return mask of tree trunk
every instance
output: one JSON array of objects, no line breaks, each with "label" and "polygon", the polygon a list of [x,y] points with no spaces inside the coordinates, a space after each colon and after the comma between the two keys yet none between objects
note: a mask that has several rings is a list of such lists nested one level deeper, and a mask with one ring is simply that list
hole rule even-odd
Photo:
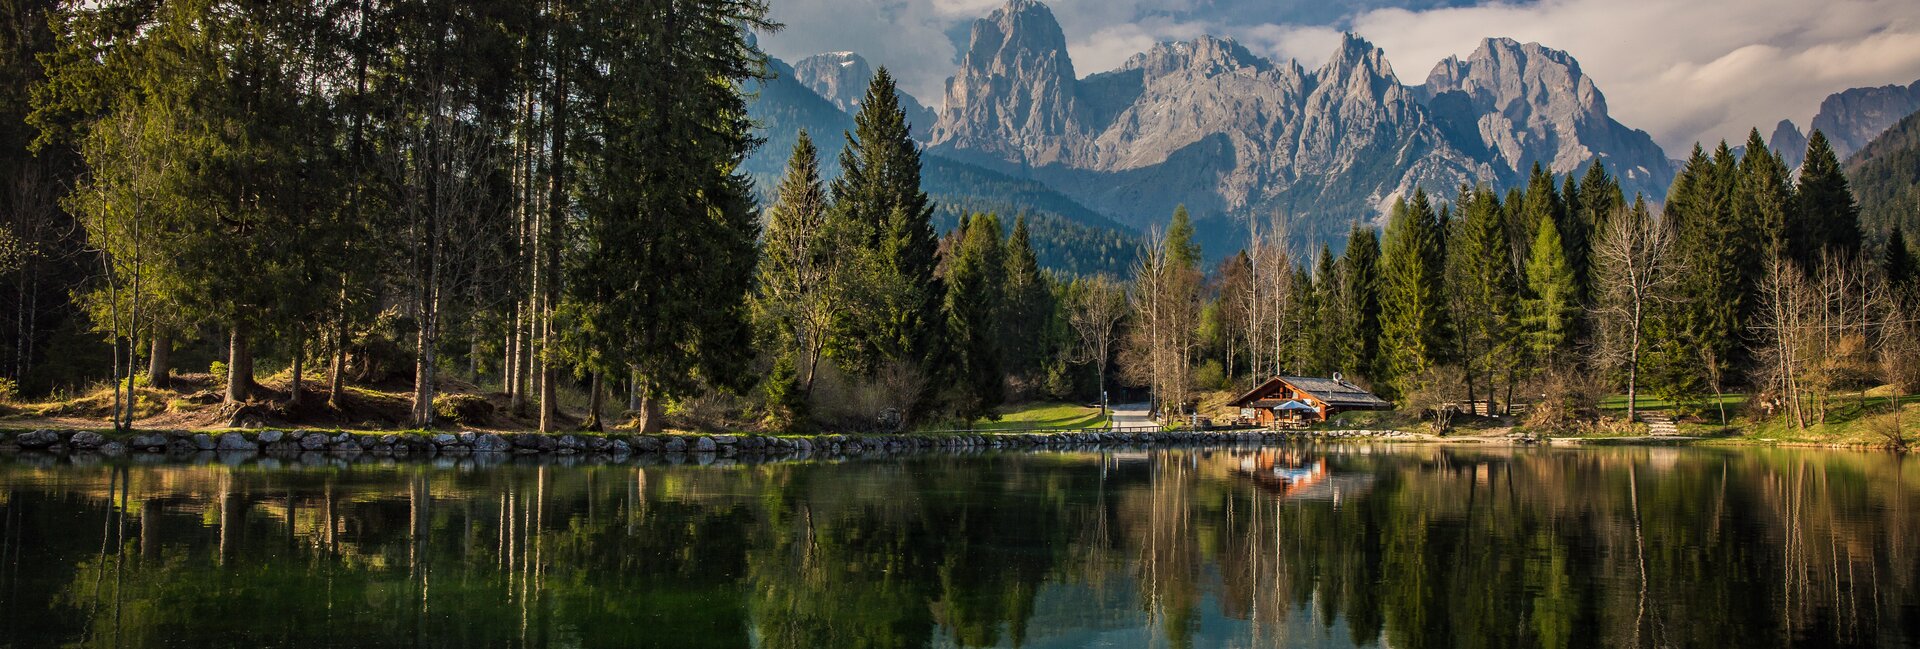
[{"label": "tree trunk", "polygon": [[153,338],[148,371],[149,385],[156,389],[166,389],[170,381],[172,340],[169,334],[159,333]]},{"label": "tree trunk", "polygon": [[556,341],[552,321],[552,311],[558,299],[561,264],[560,250],[564,235],[566,194],[565,171],[567,167],[568,85],[565,62],[571,55],[565,43],[558,43],[553,59],[557,69],[548,102],[551,112],[552,158],[550,164],[550,181],[546,220],[542,243],[545,271],[540,317],[542,321],[539,359],[540,365],[540,407],[539,428],[540,432],[554,432],[558,426],[557,369],[553,352]]},{"label": "tree trunk", "polygon": [[582,427],[585,431],[599,432],[604,430],[601,414],[603,407],[603,373],[596,371],[591,374],[588,416]]},{"label": "tree trunk", "polygon": [[243,327],[236,325],[230,330],[230,339],[227,384],[225,398],[225,403],[232,404],[244,402],[250,398],[253,381],[253,358],[246,333]]},{"label": "tree trunk", "polygon": [[302,394],[304,390],[304,331],[296,329],[292,346],[291,377],[289,388],[290,395],[288,403],[289,407],[303,404]]},{"label": "tree trunk", "polygon": [[338,410],[343,406],[343,377],[346,361],[344,323],[333,328],[333,336],[332,355],[329,380],[329,394],[328,407]]},{"label": "tree trunk", "polygon": [[658,399],[644,390],[640,399],[641,403],[638,409],[637,422],[639,432],[643,434],[659,433],[664,429],[663,412]]},{"label": "tree trunk", "polygon": [[628,386],[628,399],[627,410],[632,411],[636,411],[640,410],[642,406],[642,402],[640,386],[640,374],[638,368],[636,367],[630,370],[630,374]]},{"label": "tree trunk", "polygon": [[423,319],[416,335],[416,362],[410,422],[415,426],[426,427],[433,424],[433,401],[436,391],[436,343],[434,333],[433,315],[427,314]]}]

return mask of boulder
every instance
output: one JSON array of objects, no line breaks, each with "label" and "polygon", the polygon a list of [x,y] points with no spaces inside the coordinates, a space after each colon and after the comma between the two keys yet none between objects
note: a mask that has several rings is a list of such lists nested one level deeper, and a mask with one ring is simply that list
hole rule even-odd
[{"label": "boulder", "polygon": [[299,445],[303,450],[310,451],[324,450],[329,445],[329,440],[327,436],[317,433],[302,436],[299,441]]},{"label": "boulder", "polygon": [[458,443],[458,439],[454,434],[440,433],[432,436],[431,440],[437,446],[444,448]]},{"label": "boulder", "polygon": [[713,438],[705,436],[698,436],[694,441],[691,450],[704,453],[709,452],[713,452],[717,450],[717,446]]},{"label": "boulder", "polygon": [[257,439],[260,444],[265,445],[272,444],[281,441],[286,435],[285,431],[275,430],[265,430],[257,434]]},{"label": "boulder", "polygon": [[672,436],[665,439],[663,443],[663,449],[668,452],[683,452],[687,450],[687,442],[684,438],[677,436]]},{"label": "boulder", "polygon": [[129,440],[128,445],[137,449],[156,449],[167,445],[167,438],[163,435],[155,433],[145,433],[136,435]]},{"label": "boulder", "polygon": [[217,450],[224,451],[258,450],[258,446],[244,434],[235,432],[221,434],[217,439]]},{"label": "boulder", "polygon": [[15,444],[24,449],[35,449],[46,448],[59,442],[60,438],[57,432],[49,430],[33,430],[19,435],[15,440]]},{"label": "boulder", "polygon": [[214,450],[215,446],[212,436],[206,433],[197,433],[192,436],[191,442],[196,449],[204,451]]},{"label": "boulder", "polygon": [[474,436],[472,443],[475,452],[483,452],[494,453],[508,451],[512,445],[504,438],[497,434],[487,433]]},{"label": "boulder", "polygon": [[82,431],[73,434],[68,441],[69,445],[76,449],[83,450],[90,450],[99,448],[108,441],[101,435],[97,433],[89,431]]}]

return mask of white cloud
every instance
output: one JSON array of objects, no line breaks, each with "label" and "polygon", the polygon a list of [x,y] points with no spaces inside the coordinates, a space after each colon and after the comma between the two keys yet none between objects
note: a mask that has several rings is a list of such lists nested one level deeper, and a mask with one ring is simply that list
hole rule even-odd
[{"label": "white cloud", "polygon": [[[1203,33],[1232,36],[1258,53],[1315,67],[1336,47],[1340,31],[1351,29],[1384,48],[1404,82],[1421,83],[1430,67],[1448,55],[1468,55],[1484,37],[1501,36],[1536,42],[1571,53],[1606,94],[1614,117],[1649,132],[1676,157],[1695,142],[1742,138],[1751,126],[1768,132],[1777,120],[1790,117],[1804,128],[1826,94],[1853,87],[1920,80],[1920,2],[1909,0],[1552,0],[1523,4],[1495,2],[1463,7],[1415,9],[1379,8],[1383,0],[1345,0],[1354,9],[1341,15],[1316,8],[1317,22],[1302,22],[1301,3],[1278,2],[1269,20],[1246,20],[1254,5],[1213,0],[1057,0],[1049,3],[1062,24],[1077,71],[1084,75],[1113,68],[1158,41],[1190,38]],[[1001,0],[774,0],[773,17],[788,24],[788,30],[762,40],[775,55],[791,59],[822,51],[852,49],[897,71],[908,90],[932,105],[939,105],[957,53],[948,35],[1002,4]],[[1384,0],[1389,3],[1431,5],[1427,0]]]}]

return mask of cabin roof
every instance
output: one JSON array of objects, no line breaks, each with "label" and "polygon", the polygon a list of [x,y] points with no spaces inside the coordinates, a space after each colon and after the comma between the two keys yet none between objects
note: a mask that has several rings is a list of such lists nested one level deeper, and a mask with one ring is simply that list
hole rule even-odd
[{"label": "cabin roof", "polygon": [[1332,407],[1341,408],[1385,408],[1391,404],[1362,388],[1342,379],[1288,376],[1281,376],[1273,378],[1227,404],[1234,407],[1245,407],[1260,400],[1271,400],[1271,396],[1278,387],[1288,386]]}]

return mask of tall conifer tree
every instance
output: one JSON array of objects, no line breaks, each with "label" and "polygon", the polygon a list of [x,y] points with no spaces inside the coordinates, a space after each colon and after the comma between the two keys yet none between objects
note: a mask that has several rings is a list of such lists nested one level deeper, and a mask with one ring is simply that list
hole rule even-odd
[{"label": "tall conifer tree", "polygon": [[836,237],[842,237],[858,250],[839,284],[848,305],[836,323],[831,353],[850,370],[869,377],[891,362],[926,368],[934,364],[940,341],[939,307],[944,294],[935,276],[937,239],[931,223],[933,206],[920,187],[921,169],[919,149],[912,139],[896,94],[893,76],[884,67],[876,71],[854,119],[855,127],[840,157],[842,175],[831,184],[834,204],[829,226]]},{"label": "tall conifer tree", "polygon": [[1445,301],[1442,293],[1443,261],[1441,257],[1439,223],[1423,190],[1416,190],[1413,202],[1397,201],[1393,207],[1382,245],[1380,268],[1381,341],[1380,346],[1383,384],[1388,394],[1403,395],[1416,388],[1416,383],[1443,356],[1445,341]]}]

